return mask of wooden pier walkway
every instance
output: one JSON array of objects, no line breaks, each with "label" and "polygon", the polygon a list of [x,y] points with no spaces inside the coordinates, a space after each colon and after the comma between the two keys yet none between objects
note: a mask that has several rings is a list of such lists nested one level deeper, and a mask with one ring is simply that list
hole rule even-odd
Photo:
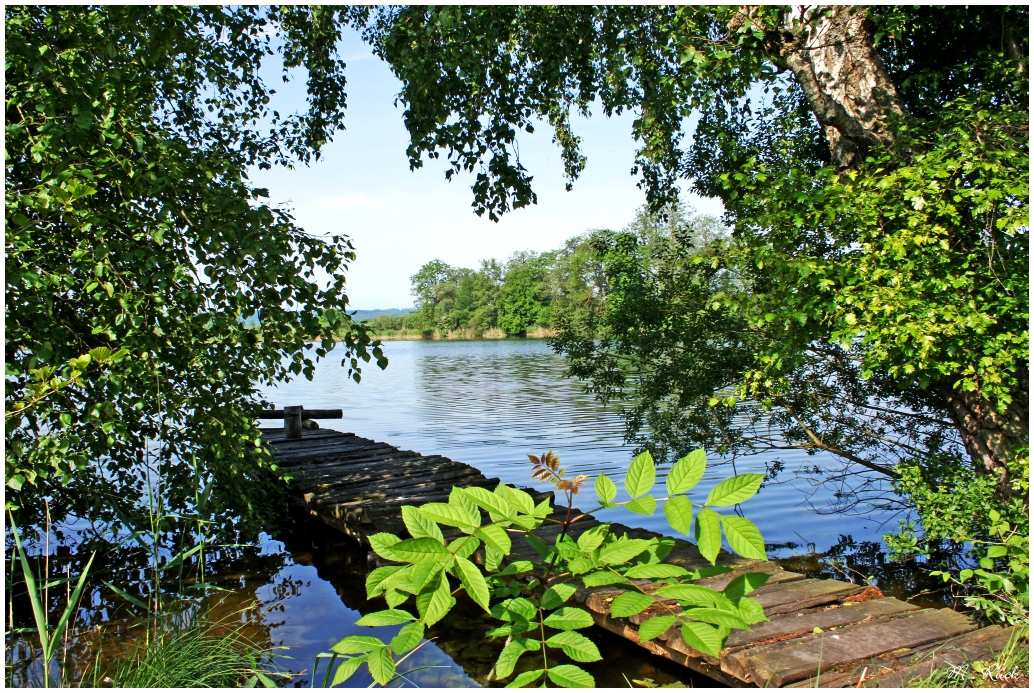
[{"label": "wooden pier walkway", "polygon": [[[735,686],[782,687],[895,687],[936,668],[990,659],[1005,646],[1011,632],[998,626],[980,628],[967,617],[949,609],[924,609],[883,595],[878,589],[829,579],[814,579],[782,569],[776,562],[750,560],[723,552],[717,562],[734,570],[699,582],[719,590],[740,573],[769,572],[770,581],[750,595],[763,606],[770,621],[754,625],[752,631],[733,631],[719,659],[687,647],[676,627],[654,640],[640,643],[637,632],[650,611],[627,618],[611,617],[609,604],[622,592],[612,587],[579,590],[575,597],[591,612],[597,625],[717,681]],[[282,429],[266,429],[264,436],[281,467],[291,472],[296,496],[309,512],[331,526],[362,541],[378,531],[406,535],[400,507],[447,500],[451,487],[495,487],[500,480],[488,478],[473,467],[436,455],[426,456],[358,436],[326,429],[304,430],[300,439],[286,439]],[[675,548],[665,561],[691,570],[709,565],[691,543],[676,538]],[[612,530],[636,538],[652,538],[658,534],[612,523]],[[512,558],[531,558],[535,553],[524,538],[514,542]],[[574,538],[600,522],[588,516],[571,527]],[[544,538],[558,533],[557,525],[546,525],[535,532]],[[654,586],[645,580],[638,583],[649,592]],[[547,494],[534,492],[536,502]]]}]

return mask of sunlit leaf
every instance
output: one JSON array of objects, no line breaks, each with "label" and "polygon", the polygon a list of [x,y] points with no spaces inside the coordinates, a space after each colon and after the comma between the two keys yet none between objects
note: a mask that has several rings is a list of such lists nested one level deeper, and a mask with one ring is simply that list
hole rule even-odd
[{"label": "sunlit leaf", "polygon": [[626,491],[633,499],[649,492],[656,482],[656,468],[652,456],[649,451],[644,451],[634,458],[626,474],[625,483]]},{"label": "sunlit leaf", "polygon": [[698,513],[695,525],[695,537],[698,549],[703,557],[711,563],[714,563],[721,548],[721,523],[720,516],[708,508],[704,508]]},{"label": "sunlit leaf", "polygon": [[664,512],[670,526],[677,532],[688,535],[690,531],[693,515],[693,508],[691,502],[684,496],[677,496],[667,501],[664,505]]},{"label": "sunlit leaf", "polygon": [[559,648],[573,660],[579,662],[589,662],[601,660],[601,656],[597,647],[593,642],[583,635],[574,631],[563,631],[552,636],[545,642],[549,647]]},{"label": "sunlit leaf", "polygon": [[630,616],[641,612],[653,605],[655,601],[649,596],[636,592],[629,591],[615,598],[611,604],[611,615],[618,618]]},{"label": "sunlit leaf", "polygon": [[669,472],[666,481],[666,486],[669,497],[685,492],[693,488],[702,478],[706,468],[706,454],[702,448],[694,451],[677,461]]},{"label": "sunlit leaf", "polygon": [[645,642],[657,637],[665,632],[674,624],[676,617],[672,615],[664,615],[651,618],[641,624],[638,631],[638,636],[641,641]]},{"label": "sunlit leaf", "polygon": [[737,475],[724,480],[712,488],[705,501],[705,505],[722,507],[732,505],[746,501],[756,494],[765,478],[764,474],[750,473]]},{"label": "sunlit leaf", "polygon": [[738,554],[744,557],[763,560],[767,559],[764,543],[761,533],[753,523],[745,518],[734,515],[722,516],[722,523],[729,546]]}]

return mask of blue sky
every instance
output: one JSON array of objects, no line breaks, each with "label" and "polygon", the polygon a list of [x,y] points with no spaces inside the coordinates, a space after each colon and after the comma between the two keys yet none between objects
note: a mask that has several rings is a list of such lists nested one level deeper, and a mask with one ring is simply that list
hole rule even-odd
[{"label": "blue sky", "polygon": [[[609,119],[601,115],[573,122],[589,163],[571,192],[565,191],[562,165],[548,125],[518,139],[522,162],[533,176],[539,204],[507,214],[499,223],[475,216],[472,209],[471,174],[446,181],[441,161],[426,161],[423,168],[410,172],[405,152],[409,141],[395,97],[401,86],[385,63],[374,56],[354,31],[342,39],[341,52],[347,63],[348,101],[344,132],[339,132],[318,163],[306,168],[253,172],[253,183],[269,189],[271,203],[290,206],[299,224],[312,234],[345,233],[353,239],[358,257],[346,273],[352,309],[400,308],[412,305],[409,279],[425,262],[438,258],[454,266],[475,267],[480,259],[504,259],[518,250],[546,251],[557,247],[568,238],[592,228],[620,228],[630,221],[645,199],[630,171],[636,146],[631,136],[632,113]],[[304,97],[304,83],[300,79],[286,85],[276,85],[283,107],[294,101],[293,111]],[[721,214],[721,203],[686,195],[686,199],[702,213]],[[271,72],[271,83],[280,79]]]}]

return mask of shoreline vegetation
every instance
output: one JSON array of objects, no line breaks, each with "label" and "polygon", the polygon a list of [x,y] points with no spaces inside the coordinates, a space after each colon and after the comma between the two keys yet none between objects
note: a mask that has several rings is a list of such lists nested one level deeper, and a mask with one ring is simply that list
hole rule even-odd
[{"label": "shoreline vegetation", "polygon": [[434,329],[415,329],[387,330],[372,332],[371,338],[383,341],[453,340],[468,340],[521,338],[543,339],[553,337],[557,334],[553,329],[536,326],[527,330],[524,335],[512,335],[498,329],[492,329],[485,332],[476,332],[468,330],[453,330],[444,335]]}]

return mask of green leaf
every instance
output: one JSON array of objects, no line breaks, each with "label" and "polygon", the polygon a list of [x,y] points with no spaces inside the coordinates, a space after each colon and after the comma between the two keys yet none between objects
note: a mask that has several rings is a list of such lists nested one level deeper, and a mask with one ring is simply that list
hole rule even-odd
[{"label": "green leaf", "polygon": [[708,494],[705,505],[723,507],[743,502],[754,496],[758,491],[765,477],[763,474],[749,473],[734,476],[719,483]]},{"label": "green leaf", "polygon": [[368,574],[366,581],[367,598],[372,599],[384,592],[386,584],[390,578],[400,571],[404,569],[404,566],[384,566],[375,569]]},{"label": "green leaf", "polygon": [[610,523],[604,523],[595,526],[584,532],[580,535],[577,541],[577,545],[581,551],[588,552],[596,550],[603,542],[609,534]]},{"label": "green leaf", "polygon": [[441,563],[423,563],[412,566],[410,570],[409,584],[404,586],[414,593],[421,592],[432,580],[436,578],[443,569]]},{"label": "green leaf", "polygon": [[495,674],[497,679],[504,679],[510,676],[513,672],[518,660],[524,653],[533,649],[528,647],[528,641],[520,638],[514,638],[510,643],[505,646],[498,656],[495,666]]},{"label": "green leaf", "polygon": [[431,563],[443,560],[450,557],[448,550],[440,541],[427,537],[404,540],[385,549],[379,555],[394,561],[414,563]]},{"label": "green leaf", "polygon": [[439,621],[447,614],[456,601],[452,596],[448,579],[444,573],[440,573],[435,581],[433,581],[427,590],[418,595],[418,607],[424,604],[421,620],[430,627]]},{"label": "green leaf", "polygon": [[766,560],[767,556],[764,545],[764,541],[760,532],[754,524],[745,518],[734,515],[721,517],[726,539],[733,551],[746,558]]},{"label": "green leaf", "polygon": [[583,609],[572,607],[562,607],[548,616],[544,621],[545,625],[549,627],[561,630],[575,630],[592,626],[594,622],[590,614]]},{"label": "green leaf", "polygon": [[735,600],[734,603],[740,615],[746,623],[752,625],[756,623],[765,622],[769,620],[766,615],[762,606],[756,601],[748,597],[742,597]]},{"label": "green leaf", "polygon": [[429,503],[422,506],[417,510],[427,519],[440,524],[459,528],[463,530],[471,530],[481,524],[480,513],[476,511],[476,506],[470,504],[475,510],[458,504],[448,503]]},{"label": "green leaf", "polygon": [[649,492],[655,484],[656,476],[656,468],[651,454],[648,450],[641,453],[634,458],[626,474],[625,485],[626,491],[633,499]]},{"label": "green leaf", "polygon": [[509,555],[512,546],[510,538],[505,530],[497,525],[489,525],[475,530],[475,535],[483,541],[488,546],[504,555]]},{"label": "green leaf", "polygon": [[416,622],[404,625],[390,642],[390,647],[396,654],[401,655],[415,648],[423,639],[425,627],[423,623]]},{"label": "green leaf", "polygon": [[477,505],[487,511],[503,518],[512,516],[514,512],[507,500],[500,495],[479,487],[469,487],[462,490]]},{"label": "green leaf", "polygon": [[1007,555],[1008,549],[1004,546],[992,546],[987,549],[986,557],[991,559],[1003,557]]},{"label": "green leaf", "polygon": [[723,609],[704,607],[704,608],[685,609],[682,615],[695,620],[726,627],[733,628],[750,630],[748,624],[738,615]]},{"label": "green leaf", "polygon": [[518,560],[510,564],[504,569],[496,574],[499,576],[515,575],[527,572],[534,569],[534,565],[532,562],[524,560]]},{"label": "green leaf", "polygon": [[443,544],[445,544],[444,536],[436,523],[428,519],[418,511],[417,507],[409,506],[402,506],[401,510],[404,523],[412,538],[428,537],[437,540]]},{"label": "green leaf", "polygon": [[627,503],[625,506],[627,510],[638,514],[651,515],[655,512],[656,506],[656,499],[651,495],[646,495],[637,499]]},{"label": "green leaf", "polygon": [[572,560],[568,563],[568,570],[573,575],[580,575],[600,567],[600,563],[599,562],[587,557],[580,557]]},{"label": "green leaf", "polygon": [[622,538],[600,549],[598,558],[601,563],[609,565],[619,565],[627,562],[649,548],[650,541],[643,539],[626,539]]},{"label": "green leaf", "polygon": [[689,574],[687,570],[679,566],[668,564],[645,564],[633,566],[625,572],[625,577],[638,579],[645,578],[670,578],[686,576]]},{"label": "green leaf", "polygon": [[470,560],[456,556],[456,571],[463,587],[472,600],[483,608],[487,613],[490,609],[489,604],[490,595],[488,586],[480,571]]},{"label": "green leaf", "polygon": [[109,588],[121,597],[140,608],[146,610],[150,607],[147,603],[134,596],[129,594],[120,588],[106,581],[103,581]]},{"label": "green leaf", "polygon": [[505,687],[523,687],[539,679],[545,671],[542,669],[530,671],[521,673],[509,684]]},{"label": "green leaf", "polygon": [[666,632],[674,624],[676,617],[672,615],[664,615],[651,618],[641,624],[638,631],[638,636],[641,641],[645,642],[657,637]]},{"label": "green leaf", "polygon": [[705,586],[686,584],[664,586],[653,593],[659,597],[671,598],[691,604],[712,606],[727,600],[722,594]]},{"label": "green leaf", "polygon": [[690,501],[684,496],[677,496],[664,503],[664,512],[670,526],[677,532],[688,535],[690,531],[693,515],[693,507]]},{"label": "green leaf", "polygon": [[579,662],[589,662],[598,661],[602,658],[596,645],[582,634],[572,631],[564,631],[554,635],[545,642],[547,646],[560,649],[573,660]]},{"label": "green leaf", "polygon": [[654,599],[644,594],[637,592],[627,592],[615,598],[611,605],[611,615],[614,617],[625,617],[640,613],[654,604]]},{"label": "green leaf", "polygon": [[495,618],[506,621],[511,621],[517,618],[526,621],[531,621],[537,618],[538,610],[532,602],[522,596],[516,598],[508,599],[493,606],[490,612]]},{"label": "green leaf", "polygon": [[477,506],[470,497],[466,494],[464,488],[453,486],[450,492],[448,503],[464,511],[470,515],[478,518],[474,525],[480,524],[480,512]]},{"label": "green leaf", "polygon": [[391,656],[391,651],[387,648],[379,648],[368,655],[367,663],[372,677],[383,686],[390,682],[394,676],[395,672],[395,664]]},{"label": "green leaf", "polygon": [[339,665],[334,675],[331,684],[331,688],[344,682],[356,672],[363,662],[367,662],[367,656],[363,656],[346,659]]},{"label": "green leaf", "polygon": [[546,671],[551,681],[561,687],[574,688],[595,688],[595,680],[591,675],[575,665],[563,664],[551,668]]},{"label": "green leaf", "polygon": [[606,570],[586,575],[583,579],[583,584],[587,587],[591,587],[615,584],[628,583],[629,581],[621,575]]},{"label": "green leaf", "polygon": [[497,572],[505,556],[502,552],[497,551],[490,546],[486,546],[484,556],[484,565],[487,572]]},{"label": "green leaf", "polygon": [[447,548],[448,552],[458,557],[466,558],[475,552],[480,545],[480,540],[472,536],[461,536],[450,542]]},{"label": "green leaf", "polygon": [[376,627],[379,626],[387,626],[414,621],[415,619],[412,615],[405,611],[396,609],[389,609],[368,614],[359,619],[355,625]]},{"label": "green leaf", "polygon": [[541,605],[544,610],[552,610],[560,606],[573,596],[577,589],[574,585],[567,583],[558,583],[549,587],[542,596]]},{"label": "green leaf", "polygon": [[332,652],[345,655],[352,654],[364,654],[378,648],[385,646],[381,639],[371,636],[348,636],[331,647]]},{"label": "green leaf", "polygon": [[[536,507],[533,499],[530,494],[520,489],[510,486],[504,486],[508,502],[521,513],[528,515],[536,515]],[[547,497],[543,502],[548,508],[549,500]]]},{"label": "green leaf", "polygon": [[721,638],[715,628],[705,623],[698,622],[682,623],[681,632],[683,639],[687,645],[696,650],[716,657],[720,657],[721,643]]},{"label": "green leaf", "polygon": [[765,584],[772,575],[765,573],[749,573],[738,576],[729,582],[722,592],[728,599],[734,600],[744,596],[752,592]]},{"label": "green leaf", "polygon": [[533,534],[530,533],[524,536],[528,542],[543,560],[548,560],[554,549],[540,538]]},{"label": "green leaf", "polygon": [[674,496],[692,489],[702,478],[706,467],[706,452],[701,448],[690,453],[675,463],[669,473],[666,480],[667,491],[669,496]]},{"label": "green leaf", "polygon": [[617,494],[617,489],[614,483],[604,474],[600,474],[597,478],[595,484],[595,490],[601,505],[606,506],[612,503]]},{"label": "green leaf", "polygon": [[401,539],[393,534],[387,533],[376,533],[368,537],[371,548],[377,555],[390,560],[394,560],[384,553],[393,545],[400,543]]},{"label": "green leaf", "polygon": [[703,508],[698,514],[696,519],[695,536],[698,549],[703,557],[713,565],[721,548],[721,520],[718,514],[708,508]]}]

